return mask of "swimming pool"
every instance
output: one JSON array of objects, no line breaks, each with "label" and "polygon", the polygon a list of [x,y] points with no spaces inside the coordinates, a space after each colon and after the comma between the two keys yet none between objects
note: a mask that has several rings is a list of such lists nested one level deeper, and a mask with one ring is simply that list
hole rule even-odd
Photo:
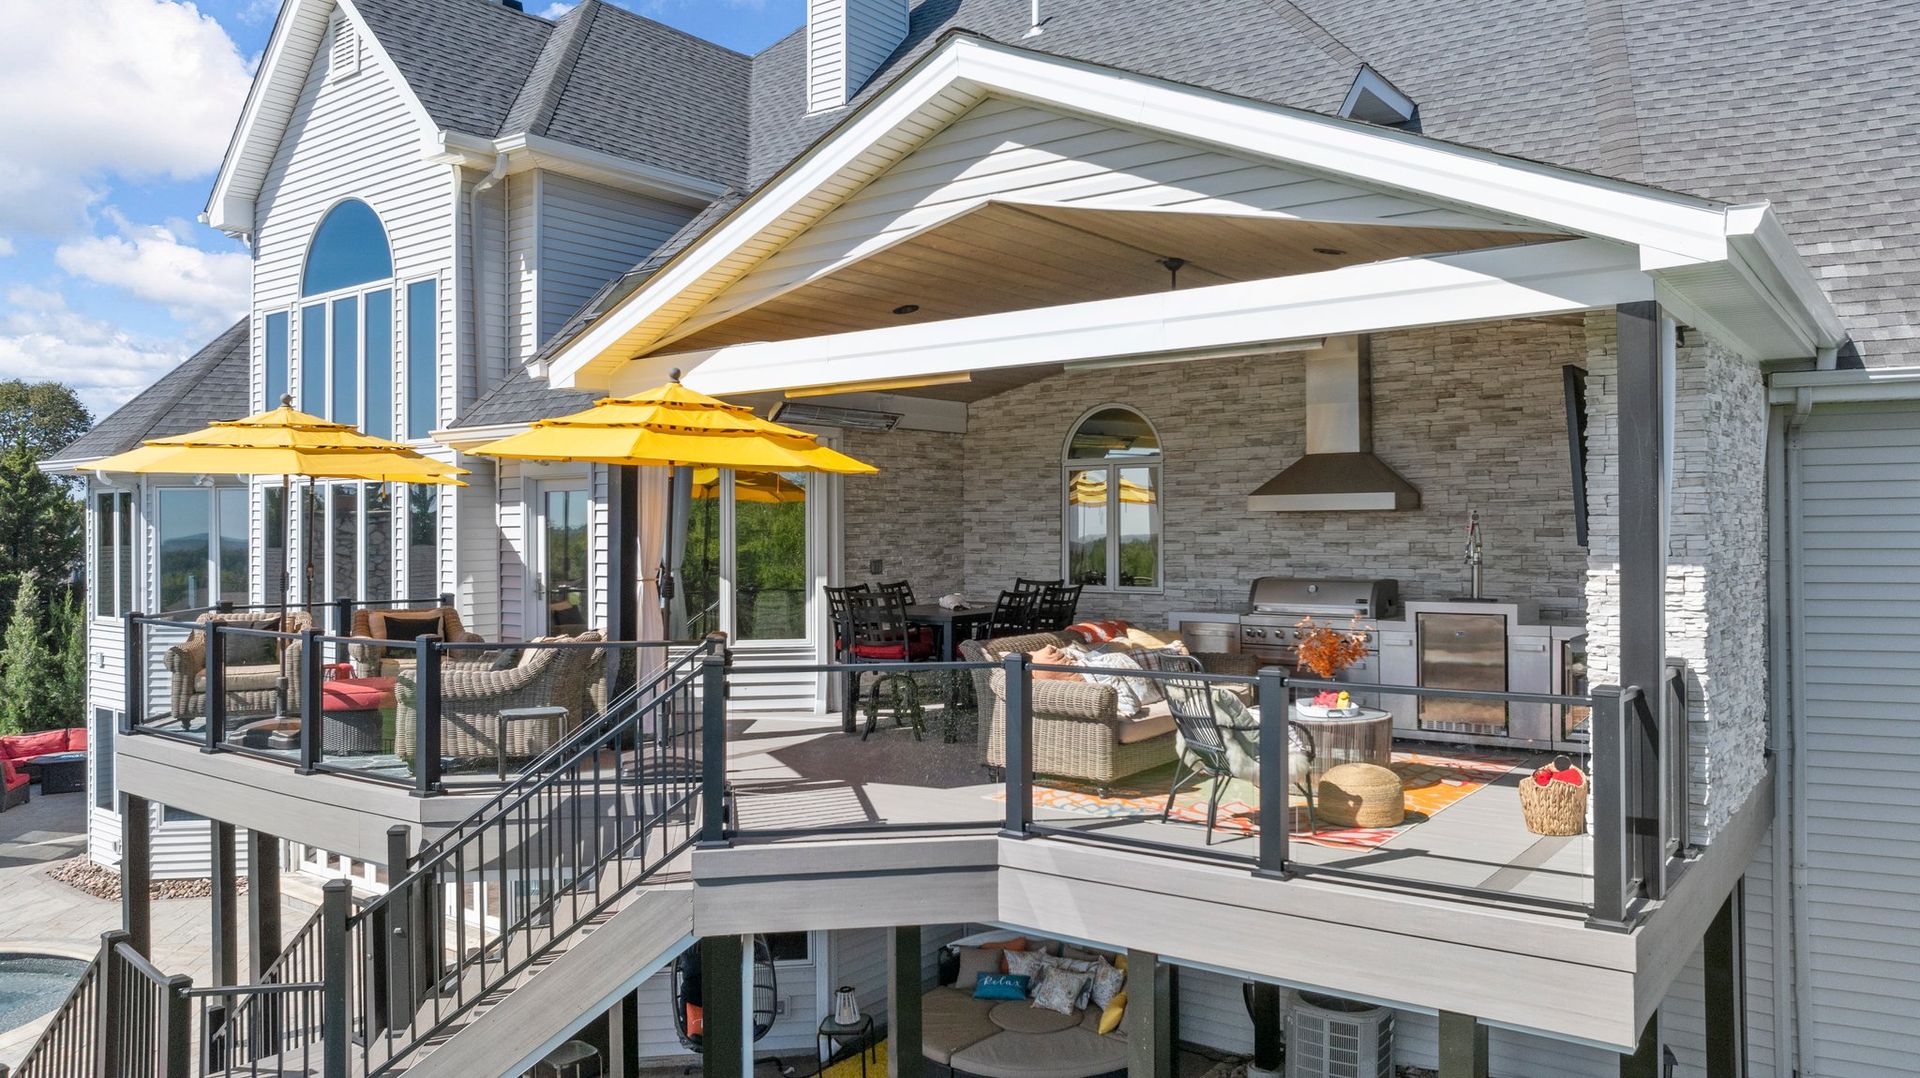
[{"label": "swimming pool", "polygon": [[0,1032],[8,1031],[47,1014],[59,1006],[89,963],[85,960],[45,955],[0,952]]}]

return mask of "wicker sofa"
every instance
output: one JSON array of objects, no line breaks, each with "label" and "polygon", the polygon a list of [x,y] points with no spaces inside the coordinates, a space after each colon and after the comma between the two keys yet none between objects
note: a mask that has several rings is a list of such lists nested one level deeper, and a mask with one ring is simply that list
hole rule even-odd
[{"label": "wicker sofa", "polygon": [[[1164,702],[1137,716],[1120,716],[1113,687],[1075,680],[1035,680],[1032,684],[1034,770],[1038,774],[1085,782],[1104,792],[1119,779],[1172,762],[1176,756],[1174,724]],[[977,698],[980,702],[979,745],[982,763],[996,775],[1005,767],[1004,670],[974,670]],[[1012,652],[1030,653],[1049,645],[1084,644],[1084,639],[1069,630],[964,642],[959,647],[969,662],[997,662]],[[1253,657],[1220,653],[1195,653],[1210,673],[1253,675],[1259,668]]]},{"label": "wicker sofa", "polygon": [[[228,711],[233,714],[270,714],[278,708],[277,689],[280,678],[287,678],[287,709],[298,712],[302,642],[293,639],[278,645],[279,662],[237,664],[230,661],[224,671]],[[163,659],[170,679],[172,718],[183,723],[205,714],[206,698],[205,670],[208,633],[196,630],[182,643],[169,648]],[[209,612],[200,615],[195,621],[273,627],[274,614]],[[313,624],[307,611],[286,611],[276,631],[299,634]]]},{"label": "wicker sofa", "polygon": [[[506,757],[524,759],[544,752],[595,712],[603,677],[599,677],[606,648],[523,648],[515,665],[502,669],[494,662],[443,661],[441,672],[441,748],[443,756],[464,764],[492,763],[499,758],[502,710],[542,706],[566,707],[567,716],[550,724],[506,723]],[[396,677],[395,753],[411,762],[420,712],[414,670],[402,669]],[[605,639],[595,630],[572,637],[552,639],[587,643]],[[511,651],[514,645],[502,644],[502,651]]]}]

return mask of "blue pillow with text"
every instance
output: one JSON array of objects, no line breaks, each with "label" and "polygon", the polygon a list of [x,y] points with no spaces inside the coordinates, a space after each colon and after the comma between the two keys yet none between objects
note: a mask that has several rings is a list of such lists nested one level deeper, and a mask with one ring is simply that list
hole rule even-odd
[{"label": "blue pillow with text", "polygon": [[976,976],[974,998],[985,1000],[1025,1000],[1031,980],[1027,975],[981,973]]}]

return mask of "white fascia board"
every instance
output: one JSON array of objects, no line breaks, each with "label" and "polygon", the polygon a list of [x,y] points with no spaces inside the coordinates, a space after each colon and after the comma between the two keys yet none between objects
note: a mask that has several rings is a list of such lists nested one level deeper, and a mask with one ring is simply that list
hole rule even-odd
[{"label": "white fascia board", "polygon": [[521,422],[435,430],[429,432],[429,437],[438,444],[464,453],[477,446],[522,433],[530,429],[531,422]]},{"label": "white fascia board", "polygon": [[1823,371],[1783,372],[1772,375],[1769,380],[1769,402],[1778,405],[1796,405],[1804,398],[1810,404],[1835,403],[1864,403],[1920,400],[1920,367],[1907,366]]},{"label": "white fascia board", "polygon": [[1711,202],[1446,143],[1397,130],[1261,103],[966,37],[956,37],[922,60],[918,67],[861,107],[842,127],[680,256],[554,359],[554,384],[571,387],[586,368],[615,361],[603,357],[621,338],[775,222],[941,94],[956,90],[981,99],[990,92],[1194,140],[1456,205],[1535,220],[1547,226],[1653,249],[1659,263],[1718,261],[1727,257],[1725,207]]},{"label": "white fascia board", "polygon": [[[313,4],[325,0],[292,0],[280,10],[227,148],[204,210],[205,224],[228,234],[248,233],[254,231],[257,191],[240,191],[234,171],[239,161],[251,153],[257,140],[268,137],[259,127],[264,106],[264,90],[284,77],[291,60],[286,56],[288,28]],[[282,132],[277,124],[271,141],[276,142]]]},{"label": "white fascia board", "polygon": [[1848,339],[1845,329],[1825,290],[1820,286],[1767,202],[1733,207],[1728,213],[1728,233],[1735,266],[1786,320],[1803,327],[1818,347],[1838,347]]},{"label": "white fascia board", "polygon": [[1390,261],[1322,272],[787,341],[742,344],[676,357],[647,357],[649,363],[673,360],[690,369],[684,381],[703,392],[724,395],[1053,364],[1141,355],[1188,353],[1280,341],[1573,312],[1654,298],[1653,281],[1639,271],[1635,249],[1603,240],[1585,239]]}]

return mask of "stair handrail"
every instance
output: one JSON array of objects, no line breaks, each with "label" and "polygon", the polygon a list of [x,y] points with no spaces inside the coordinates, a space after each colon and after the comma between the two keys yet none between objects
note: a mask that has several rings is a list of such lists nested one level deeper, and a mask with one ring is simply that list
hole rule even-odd
[{"label": "stair handrail", "polygon": [[[649,699],[636,690],[624,708],[611,708],[589,734],[570,738],[545,771],[525,776],[503,795],[491,813],[461,825],[422,849],[412,868],[347,920],[344,967],[351,979],[346,1002],[350,1025],[359,1031],[360,1073],[370,1077],[385,1073],[572,935],[694,844],[700,828],[702,730],[712,701],[724,697],[725,638],[716,633],[649,682],[655,690]],[[502,912],[471,924],[463,901],[448,902],[449,893],[463,895],[478,885],[483,894],[496,887]],[[625,738],[653,718],[651,737]],[[602,766],[612,748],[612,769]],[[622,755],[633,753],[631,771]]]}]

